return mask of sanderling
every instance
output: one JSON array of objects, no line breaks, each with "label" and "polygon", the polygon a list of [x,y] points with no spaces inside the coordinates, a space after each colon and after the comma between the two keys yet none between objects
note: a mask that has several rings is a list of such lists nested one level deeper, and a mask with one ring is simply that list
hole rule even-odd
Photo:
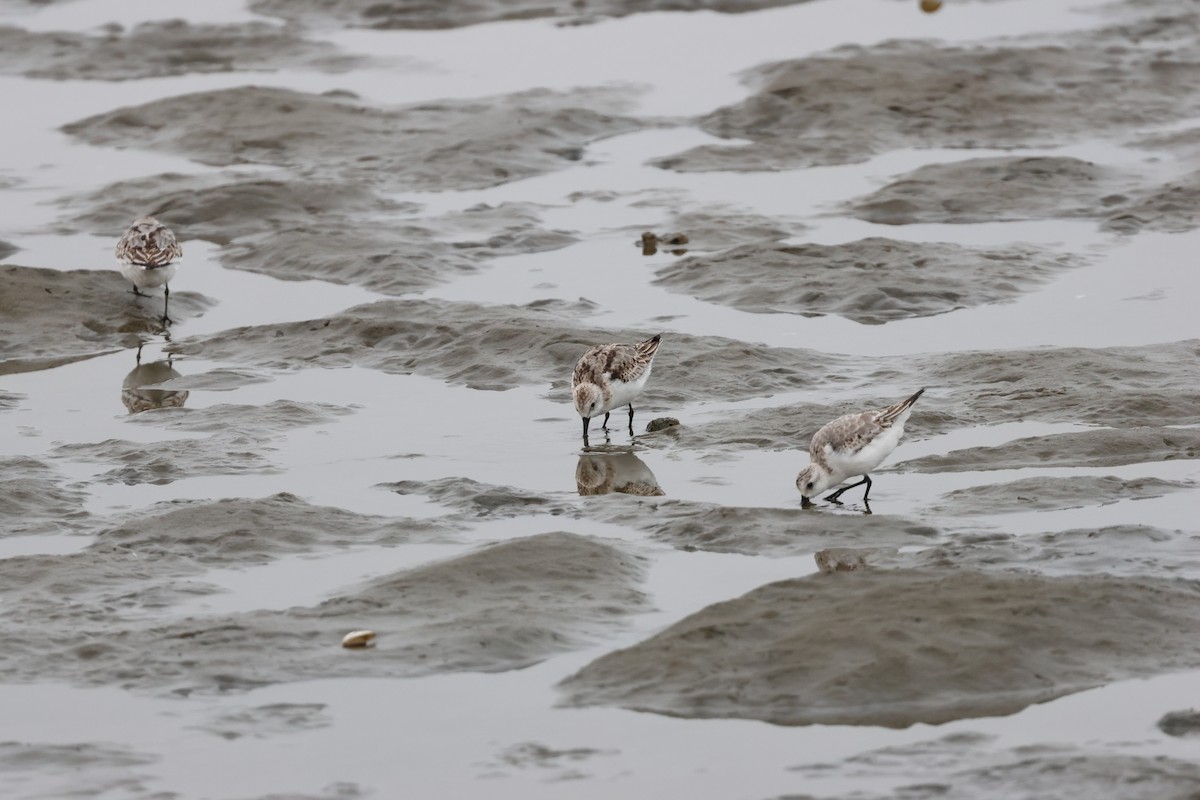
[{"label": "sanderling", "polygon": [[812,498],[856,475],[862,475],[862,480],[840,489],[824,499],[836,502],[841,494],[851,488],[866,484],[863,501],[867,504],[872,481],[867,473],[879,465],[897,447],[913,405],[926,389],[922,388],[910,397],[892,406],[880,410],[844,415],[825,425],[814,435],[809,446],[810,464],[797,475],[796,484],[806,505]]},{"label": "sanderling", "polygon": [[141,296],[143,289],[156,289],[162,286],[164,295],[163,324],[171,322],[168,316],[169,290],[168,282],[174,277],[176,270],[175,262],[182,258],[182,250],[173,232],[152,216],[144,216],[136,220],[120,239],[115,250],[121,274],[134,285],[134,293]]},{"label": "sanderling", "polygon": [[586,443],[590,419],[604,413],[603,427],[606,431],[610,411],[623,405],[629,405],[629,431],[632,436],[634,411],[631,403],[642,391],[651,372],[653,359],[661,340],[662,333],[637,344],[609,344],[590,348],[577,362],[572,377],[572,392],[575,408],[582,418],[584,439]]}]

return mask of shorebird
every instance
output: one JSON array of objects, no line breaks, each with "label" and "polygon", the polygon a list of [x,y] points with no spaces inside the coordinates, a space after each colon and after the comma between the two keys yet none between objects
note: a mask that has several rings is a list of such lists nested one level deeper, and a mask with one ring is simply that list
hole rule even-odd
[{"label": "shorebird", "polygon": [[901,438],[913,405],[926,389],[922,388],[905,400],[884,409],[844,415],[823,426],[813,437],[809,445],[810,463],[796,477],[796,486],[801,493],[804,504],[809,504],[810,499],[856,475],[862,475],[862,481],[840,488],[825,499],[834,502],[847,490],[866,483],[863,501],[867,505],[872,482],[868,474],[893,452]]},{"label": "shorebird", "polygon": [[115,251],[120,272],[128,280],[132,282],[134,295],[144,296],[143,289],[156,289],[161,286],[164,294],[163,323],[168,325],[171,321],[168,316],[169,290],[168,282],[175,276],[177,261],[182,258],[182,250],[173,231],[151,216],[144,216],[137,219],[121,237]]},{"label": "shorebird", "polygon": [[637,344],[608,344],[591,348],[577,361],[572,377],[572,393],[575,408],[582,418],[584,439],[587,440],[590,419],[604,413],[603,427],[606,431],[610,411],[624,405],[629,405],[629,431],[632,436],[634,412],[631,402],[640,395],[651,373],[653,359],[660,343],[662,333]]}]

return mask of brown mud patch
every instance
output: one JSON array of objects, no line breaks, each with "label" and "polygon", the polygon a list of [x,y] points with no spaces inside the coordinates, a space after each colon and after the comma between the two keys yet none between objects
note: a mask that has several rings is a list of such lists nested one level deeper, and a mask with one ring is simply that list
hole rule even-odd
[{"label": "brown mud patch", "polygon": [[381,293],[404,294],[474,272],[486,261],[501,256],[555,250],[577,241],[571,233],[542,229],[539,206],[525,203],[482,204],[439,217],[414,218],[420,206],[386,200],[362,186],[332,181],[265,179],[232,179],[228,176],[189,176],[166,174],[114,184],[69,202],[72,229],[84,224],[95,233],[117,236],[125,227],[130,208],[145,208],[186,239],[202,239],[222,246],[217,255],[224,266],[270,275],[283,280],[314,279],[361,286]]},{"label": "brown mud patch", "polygon": [[1055,578],[956,571],[856,571],[769,584],[739,598],[710,606],[638,645],[603,656],[561,683],[568,705],[609,705],[686,717],[756,719],[785,725],[846,724],[903,727],[919,723],[938,724],[962,718],[1011,714],[1031,705],[1120,679],[1143,677],[1200,666],[1200,646],[1191,634],[1200,618],[1200,586],[1184,581],[1083,576]]},{"label": "brown mud patch", "polygon": [[[643,565],[598,540],[564,533],[548,533],[487,546],[455,558],[376,579],[315,606],[215,616],[156,626],[136,619],[120,622],[110,614],[72,613],[70,625],[64,615],[36,616],[36,621],[18,621],[4,630],[6,680],[60,680],[89,684],[113,684],[140,690],[168,690],[178,693],[242,690],[275,683],[330,677],[398,677],[462,671],[497,671],[526,667],[556,653],[568,651],[623,626],[628,615],[646,608],[646,597],[635,587],[642,579]],[[348,651],[339,644],[345,632],[365,627],[379,632],[375,646],[363,652]],[[170,546],[194,552],[195,542]]]},{"label": "brown mud patch", "polygon": [[1111,429],[1022,438],[998,446],[969,448],[903,462],[903,470],[938,473],[943,472],[1010,470],[1036,466],[1089,468],[1118,466],[1137,463],[1169,461],[1179,459],[1200,459],[1200,430],[1183,428],[1145,428]]},{"label": "brown mud patch", "polygon": [[626,16],[637,13],[672,11],[715,11],[723,13],[742,13],[798,3],[806,0],[589,0],[585,3],[549,4],[539,0],[475,0],[452,3],[413,3],[400,0],[252,0],[248,6],[252,11],[310,25],[422,30],[454,28],[494,22],[544,18],[561,18],[568,24],[593,22],[600,18]]},{"label": "brown mud patch", "polygon": [[[132,294],[131,285],[114,269],[105,271],[48,269],[3,265],[0,269],[4,290],[0,303],[0,375],[46,369],[120,349],[135,346],[147,335],[161,333],[162,295],[138,297]],[[170,315],[177,322],[196,316],[213,305],[213,301],[196,292],[175,292],[171,294]]]},{"label": "brown mud patch", "polygon": [[796,313],[806,316],[839,315],[863,324],[880,324],[899,319],[928,316],[1012,299],[1080,262],[1080,258],[1023,247],[983,250],[942,243],[909,242],[880,238],[870,238],[838,245],[745,245],[719,254],[689,257],[659,270],[655,284],[708,301],[755,313]]},{"label": "brown mud patch", "polygon": [[258,22],[235,25],[192,24],[180,19],[142,23],[127,31],[115,24],[105,26],[103,35],[93,36],[67,31],[33,32],[10,26],[0,26],[0,49],[6,56],[0,64],[0,72],[40,79],[113,81],[168,77],[188,74],[256,70],[273,70],[288,66],[339,73],[367,65],[366,59],[342,54],[331,44],[302,39],[290,28]]},{"label": "brown mud patch", "polygon": [[1128,347],[1088,348],[1042,348],[915,357],[902,371],[882,366],[874,377],[892,382],[918,374],[923,383],[970,421],[985,424],[1021,420],[1078,423],[1124,429],[1200,424],[1200,395],[1193,388],[1200,384],[1200,339],[1180,342]]},{"label": "brown mud patch", "polygon": [[[208,165],[260,164],[290,168],[296,176],[318,181],[327,180],[389,190],[430,191],[485,188],[562,169],[581,160],[585,144],[645,127],[645,122],[615,113],[625,101],[613,92],[583,90],[565,94],[538,90],[480,100],[451,100],[387,109],[366,105],[347,92],[312,94],[277,88],[240,87],[176,96],[97,115],[63,126],[63,131],[94,145],[146,149],[183,155]],[[603,107],[615,109],[609,113],[595,109]]]},{"label": "brown mud patch", "polygon": [[1160,497],[1168,493],[1196,488],[1194,483],[1150,478],[1123,479],[1112,476],[1101,477],[1077,475],[1070,477],[1048,477],[1026,478],[1004,483],[970,487],[949,492],[943,495],[934,507],[935,511],[951,514],[996,514],[1068,509],[1106,505],[1122,500],[1134,500]]},{"label": "brown mud patch", "polygon": [[817,553],[818,566],[823,562],[832,568],[879,569],[924,569],[953,567],[973,570],[1032,572],[1052,576],[1107,573],[1115,576],[1186,577],[1200,568],[1200,532],[1170,531],[1143,525],[1117,525],[1098,528],[1084,528],[1033,534],[1010,534],[997,531],[962,531],[922,549],[902,552],[895,546],[831,547]]},{"label": "brown mud patch", "polygon": [[902,176],[877,191],[848,205],[853,216],[879,224],[953,223],[960,224],[1036,219],[1082,218],[1099,220],[1103,229],[1129,233],[1144,229],[1179,233],[1195,228],[1200,222],[1194,210],[1200,194],[1200,174],[1193,174],[1163,186],[1150,187],[1129,175],[1071,157],[999,157],[926,165]]},{"label": "brown mud patch", "polygon": [[[743,554],[783,556],[800,555],[831,546],[927,547],[940,541],[941,532],[929,524],[887,514],[836,514],[802,510],[798,493],[795,508],[770,508],[731,506],[672,499],[655,494],[653,488],[662,491],[646,465],[632,453],[617,453],[615,447],[613,453],[582,453],[576,475],[584,490],[600,484],[609,491],[578,491],[586,500],[570,499],[456,478],[399,482],[380,486],[403,495],[419,495],[455,511],[443,519],[467,522],[483,517],[502,518],[545,516],[585,519],[626,526],[645,533],[650,539],[681,549]],[[634,476],[636,490],[621,492],[619,476]],[[624,462],[608,471],[594,462],[616,458]],[[585,469],[588,480],[580,480],[579,471]],[[592,499],[603,493],[610,497]]]},{"label": "brown mud patch", "polygon": [[[160,798],[165,796],[151,787],[161,783],[153,766],[160,760],[160,756],[137,752],[127,747],[110,743],[78,742],[59,744],[8,741],[0,743],[0,784],[13,789],[17,787],[37,787],[36,793],[44,797],[90,797],[117,796],[131,798]],[[87,776],[86,789],[75,782],[81,773]],[[37,796],[23,793],[24,797]]]},{"label": "brown mud patch", "polygon": [[1071,744],[1035,744],[997,750],[994,737],[968,732],[947,735],[938,739],[871,750],[837,763],[805,764],[791,769],[816,781],[833,773],[852,774],[858,779],[892,784],[922,775],[920,784],[900,785],[889,793],[854,792],[855,800],[979,800],[983,798],[1037,798],[1041,800],[1073,800],[1078,797],[1104,797],[1113,800],[1195,800],[1195,786],[1200,783],[1200,766],[1193,762],[1162,756],[1136,756]]},{"label": "brown mud patch", "polygon": [[112,465],[111,469],[93,478],[98,483],[146,484],[163,485],[197,476],[282,474],[283,468],[270,460],[278,440],[290,430],[329,423],[350,412],[339,406],[282,400],[259,406],[218,404],[198,411],[182,407],[188,396],[187,391],[142,387],[135,392],[123,388],[120,399],[128,411],[138,415],[132,422],[143,425],[155,425],[167,430],[207,433],[206,437],[147,443],[115,439],[98,442],[76,442],[60,445],[51,451],[51,457],[65,461]]},{"label": "brown mud patch", "polygon": [[[502,389],[550,382],[565,400],[571,369],[585,350],[599,343],[642,340],[655,331],[618,331],[596,328],[579,329],[579,320],[567,312],[578,307],[556,302],[538,302],[523,306],[492,306],[417,300],[389,300],[354,308],[326,319],[232,329],[219,334],[183,339],[171,345],[172,352],[214,360],[283,370],[354,365],[397,374],[417,373],[480,389]],[[656,359],[653,375],[637,411],[645,414],[669,404],[715,398],[734,399],[793,391],[836,376],[842,359],[809,351],[766,347],[723,338],[668,333]]]},{"label": "brown mud patch", "polygon": [[871,47],[843,46],[823,55],[766,65],[748,72],[756,92],[744,101],[714,111],[698,120],[704,130],[719,137],[751,140],[749,145],[699,147],[652,162],[663,168],[685,171],[790,169],[857,162],[886,151],[904,148],[1008,148],[1060,144],[1072,138],[1124,131],[1196,115],[1200,108],[1192,77],[1200,66],[1190,40],[1147,43],[1131,42],[1129,28],[1118,26],[1095,32],[1073,34],[1050,43],[964,47],[895,40]]},{"label": "brown mud patch", "polygon": [[78,486],[67,485],[63,477],[48,464],[29,456],[0,456],[0,512],[0,519],[4,520],[1,534],[5,536],[72,533],[79,530],[90,517],[84,506],[86,495]]}]

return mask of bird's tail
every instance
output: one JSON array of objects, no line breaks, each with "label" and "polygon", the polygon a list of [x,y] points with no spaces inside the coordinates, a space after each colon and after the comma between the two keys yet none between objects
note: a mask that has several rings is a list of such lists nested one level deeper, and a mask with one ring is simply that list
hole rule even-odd
[{"label": "bird's tail", "polygon": [[883,410],[877,419],[878,422],[886,427],[908,411],[923,393],[926,389],[923,387],[906,399],[898,403]]},{"label": "bird's tail", "polygon": [[645,359],[649,359],[653,357],[659,346],[663,334],[660,333],[644,341],[637,344],[637,350],[639,355]]}]

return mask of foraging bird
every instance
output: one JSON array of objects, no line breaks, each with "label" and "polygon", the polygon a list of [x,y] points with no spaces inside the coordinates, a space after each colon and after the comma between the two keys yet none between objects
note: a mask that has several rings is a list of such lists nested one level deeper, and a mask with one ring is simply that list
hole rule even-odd
[{"label": "foraging bird", "polygon": [[912,406],[926,389],[922,388],[905,400],[884,409],[844,415],[823,426],[813,437],[809,446],[810,464],[797,475],[796,484],[806,505],[812,498],[856,475],[863,475],[862,480],[840,489],[825,499],[836,503],[842,492],[866,483],[863,501],[867,504],[872,482],[868,474],[893,452],[903,435],[905,422],[911,414]]},{"label": "foraging bird", "polygon": [[168,316],[169,290],[168,282],[175,276],[177,262],[182,258],[182,249],[172,231],[152,216],[145,216],[137,219],[119,240],[115,251],[120,271],[125,278],[133,283],[135,295],[143,296],[143,290],[162,287],[164,295],[163,324],[172,322]]},{"label": "foraging bird", "polygon": [[577,362],[572,377],[572,394],[575,408],[582,418],[584,439],[587,440],[590,419],[604,413],[603,427],[606,431],[610,411],[623,405],[629,405],[629,431],[632,436],[634,412],[631,402],[640,395],[651,373],[653,359],[660,343],[662,333],[637,344],[610,344],[594,347],[585,352]]}]

